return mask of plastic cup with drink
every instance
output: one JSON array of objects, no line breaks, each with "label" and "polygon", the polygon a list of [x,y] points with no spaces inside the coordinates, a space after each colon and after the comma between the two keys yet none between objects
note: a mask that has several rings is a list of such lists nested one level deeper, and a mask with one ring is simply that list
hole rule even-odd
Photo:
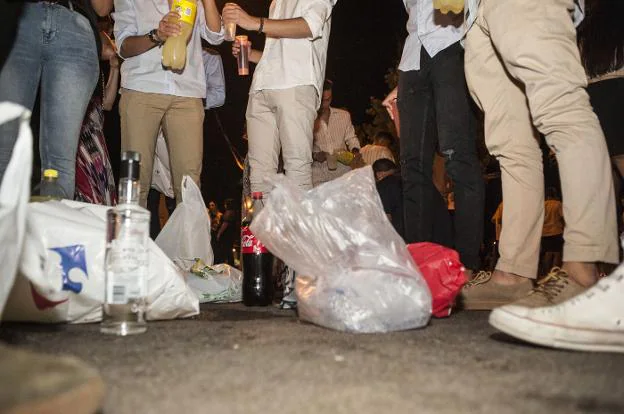
[{"label": "plastic cup with drink", "polygon": [[338,166],[337,163],[338,161],[336,152],[335,151],[331,153],[328,153],[326,158],[327,164],[329,170],[332,171],[336,170]]},{"label": "plastic cup with drink", "polygon": [[225,28],[225,31],[224,40],[232,42],[235,41],[236,36],[237,26],[235,22],[228,22],[224,24]]},{"label": "plastic cup with drink", "polygon": [[249,41],[247,36],[243,35],[240,35],[235,38],[236,43],[239,47],[239,51],[237,56],[238,70],[238,74],[241,76],[245,76],[249,75],[249,56],[251,52],[251,44]]}]

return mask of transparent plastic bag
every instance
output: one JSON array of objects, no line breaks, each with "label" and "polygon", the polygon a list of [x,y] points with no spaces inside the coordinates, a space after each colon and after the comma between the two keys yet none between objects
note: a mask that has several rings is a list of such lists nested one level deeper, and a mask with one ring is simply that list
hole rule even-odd
[{"label": "transparent plastic bag", "polygon": [[405,244],[387,219],[377,192],[371,166],[348,172],[341,177],[307,192],[302,191],[284,176],[277,176],[271,181],[275,187],[268,198],[264,208],[253,221],[251,229],[267,248],[297,272],[296,289],[300,318],[328,328],[344,331],[363,333],[386,332],[423,327],[428,323],[431,313],[431,297],[427,286],[408,252]]}]

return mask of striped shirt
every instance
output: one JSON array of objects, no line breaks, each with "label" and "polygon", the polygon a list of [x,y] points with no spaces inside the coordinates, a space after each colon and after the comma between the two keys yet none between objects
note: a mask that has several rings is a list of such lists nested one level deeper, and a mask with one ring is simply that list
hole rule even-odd
[{"label": "striped shirt", "polygon": [[[352,150],[360,147],[359,141],[356,135],[349,112],[345,110],[334,108],[330,108],[330,113],[328,123],[320,121],[314,133],[314,139],[313,152],[326,152],[330,154],[336,151]],[[338,163],[338,169],[331,171],[329,170],[326,161],[321,163],[314,160],[312,167],[312,178],[314,186],[327,182],[339,177],[352,169],[348,166]]]},{"label": "striped shirt", "polygon": [[376,161],[380,159],[388,159],[396,163],[394,156],[391,150],[385,146],[372,144],[368,144],[362,148],[360,152],[362,156],[363,161],[368,165],[372,165]]}]

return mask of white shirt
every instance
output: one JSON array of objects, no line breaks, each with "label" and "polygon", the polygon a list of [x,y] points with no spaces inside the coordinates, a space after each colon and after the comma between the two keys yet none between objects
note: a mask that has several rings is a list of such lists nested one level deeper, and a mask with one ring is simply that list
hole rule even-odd
[{"label": "white shirt", "polygon": [[330,115],[327,123],[320,119],[318,127],[314,134],[314,152],[324,151],[330,153],[335,151],[346,150],[350,151],[355,148],[360,149],[359,141],[356,135],[349,112],[341,109],[330,107]]},{"label": "white shirt", "polygon": [[161,129],[158,136],[157,141],[155,155],[153,165],[153,170],[151,187],[155,189],[169,198],[175,198],[172,175],[170,169],[170,163],[168,150],[165,138]]},{"label": "white shirt", "polygon": [[461,25],[453,25],[454,21],[453,14],[444,15],[440,13],[434,13],[433,0],[404,0],[404,4],[409,15],[407,26],[408,36],[406,40],[399,68],[402,71],[412,71],[420,69],[421,50],[423,46],[431,58],[438,53],[457,42],[463,37],[464,29]]},{"label": "white shirt", "polygon": [[[478,11],[478,7],[481,0],[465,0],[465,20],[465,33],[469,30],[477,17]],[[585,0],[575,0],[575,8],[572,15],[574,22],[575,26],[578,26],[582,21],[584,17],[585,5]]]},{"label": "white shirt", "polygon": [[[223,40],[224,29],[219,33],[213,32],[207,27],[203,5],[201,0],[197,4],[196,20],[190,41],[187,46],[187,62],[182,74],[163,69],[161,62],[163,48],[155,47],[142,54],[127,58],[121,66],[121,87],[147,93],[156,93],[186,97],[205,98],[206,88],[202,55],[201,37],[213,44],[220,44]],[[157,28],[162,17],[170,11],[168,0],[115,0],[114,27],[115,37],[120,50],[125,39],[130,36],[144,35],[153,29]]]},{"label": "white shirt", "polygon": [[275,38],[267,37],[262,57],[255,70],[250,92],[275,89],[286,89],[311,85],[315,87],[320,98],[324,79],[331,23],[331,15],[333,7],[338,0],[273,0],[269,14],[270,19],[284,19],[303,18],[307,23],[312,34],[311,38],[297,39]]},{"label": "white shirt", "polygon": [[360,153],[364,162],[368,165],[372,165],[376,161],[380,159],[388,159],[394,162],[396,162],[391,150],[384,146],[373,144],[368,144],[361,149]]},{"label": "white shirt", "polygon": [[223,65],[221,57],[218,52],[203,50],[202,54],[204,65],[206,84],[206,92],[205,109],[210,109],[220,107],[224,104],[226,96],[225,81]]},{"label": "white shirt", "polygon": [[[332,154],[337,151],[350,151],[356,148],[360,149],[360,144],[355,132],[349,112],[345,110],[330,107],[330,112],[327,124],[322,119],[316,121],[315,126],[313,148],[314,153],[323,151]],[[330,181],[335,179],[350,171],[351,167],[338,162],[336,170],[329,170],[327,162],[320,162],[314,161],[312,165],[312,179],[314,187],[322,183]]]}]

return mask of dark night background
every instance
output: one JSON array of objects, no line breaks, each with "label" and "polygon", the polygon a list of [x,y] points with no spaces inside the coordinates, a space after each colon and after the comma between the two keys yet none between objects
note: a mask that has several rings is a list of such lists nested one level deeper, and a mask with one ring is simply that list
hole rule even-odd
[{"label": "dark night background", "polygon": [[[367,118],[365,111],[369,107],[370,97],[384,97],[388,91],[384,76],[389,68],[397,66],[400,55],[402,43],[406,35],[404,27],[407,17],[402,0],[339,0],[333,11],[331,36],[329,46],[326,76],[334,81],[334,106],[347,108],[351,113],[355,125],[365,122]],[[246,144],[242,137],[247,99],[251,77],[238,77],[236,70],[236,62],[231,53],[231,44],[226,42],[216,48],[222,54],[226,79],[226,102],[224,106],[206,113],[204,169],[202,176],[202,189],[206,200],[216,200],[220,206],[225,198],[240,198],[240,181],[243,173],[237,168],[230,150],[215,121],[215,116],[219,117],[230,140],[244,158],[246,151]],[[240,0],[236,2],[252,15],[267,16],[271,0]],[[248,33],[254,48],[262,48],[264,37],[255,33]],[[226,0],[216,0],[221,8]]]}]

